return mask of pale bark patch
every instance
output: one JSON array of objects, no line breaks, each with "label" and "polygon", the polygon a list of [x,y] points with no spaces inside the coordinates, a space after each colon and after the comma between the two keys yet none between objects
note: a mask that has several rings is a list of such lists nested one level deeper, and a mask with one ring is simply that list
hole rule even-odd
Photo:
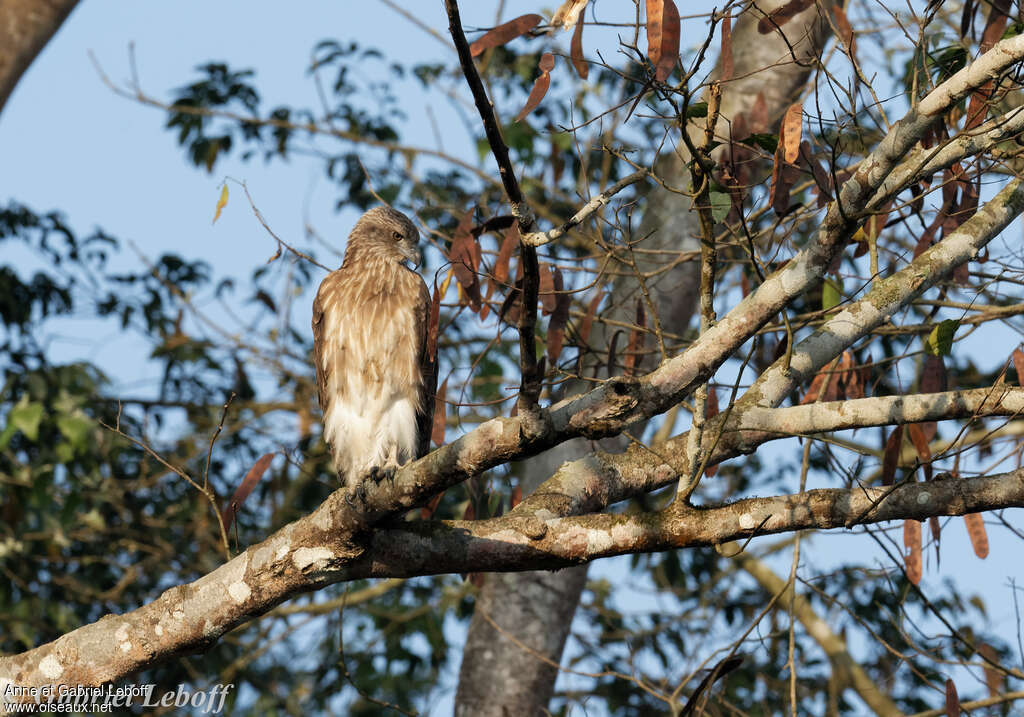
[{"label": "pale bark patch", "polygon": [[322,566],[335,557],[333,551],[325,547],[320,547],[310,548],[304,547],[296,550],[292,558],[294,564],[300,570],[304,570],[310,566],[315,564]]},{"label": "pale bark patch", "polygon": [[232,599],[237,603],[243,603],[251,596],[251,588],[243,581],[237,581],[232,583],[228,587],[228,592]]},{"label": "pale bark patch", "polygon": [[55,679],[61,676],[64,670],[63,666],[58,659],[51,654],[46,656],[40,661],[38,669],[47,679]]}]

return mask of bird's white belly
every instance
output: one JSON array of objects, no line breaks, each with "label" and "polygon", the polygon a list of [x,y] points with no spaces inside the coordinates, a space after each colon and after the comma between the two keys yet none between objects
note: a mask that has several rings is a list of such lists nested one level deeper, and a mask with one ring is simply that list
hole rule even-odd
[{"label": "bird's white belly", "polygon": [[408,461],[416,454],[416,424],[415,407],[412,402],[381,386],[384,390],[376,395],[356,394],[350,390],[344,398],[338,396],[332,403],[325,418],[325,439],[333,448],[338,461],[336,468],[349,481],[364,478],[373,467],[396,467]]}]

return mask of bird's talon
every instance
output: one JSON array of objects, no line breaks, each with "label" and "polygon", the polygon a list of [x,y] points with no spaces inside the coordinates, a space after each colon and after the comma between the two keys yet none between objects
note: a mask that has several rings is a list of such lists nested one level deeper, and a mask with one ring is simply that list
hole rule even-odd
[{"label": "bird's talon", "polygon": [[346,491],[344,499],[348,506],[354,510],[358,510],[359,508],[353,500],[355,493]]}]

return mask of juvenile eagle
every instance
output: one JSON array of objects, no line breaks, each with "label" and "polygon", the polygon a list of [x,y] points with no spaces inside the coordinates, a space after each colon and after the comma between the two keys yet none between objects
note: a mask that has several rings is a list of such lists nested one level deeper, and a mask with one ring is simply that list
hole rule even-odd
[{"label": "juvenile eagle", "polygon": [[393,475],[398,466],[427,453],[436,387],[436,363],[427,354],[426,341],[430,296],[422,277],[405,265],[406,260],[418,265],[418,231],[406,215],[388,207],[377,207],[366,212],[356,223],[350,235],[341,267],[323,279],[314,301],[312,323],[317,386],[324,425],[324,437],[331,450],[334,465],[350,496],[356,494],[367,476],[376,480]]}]

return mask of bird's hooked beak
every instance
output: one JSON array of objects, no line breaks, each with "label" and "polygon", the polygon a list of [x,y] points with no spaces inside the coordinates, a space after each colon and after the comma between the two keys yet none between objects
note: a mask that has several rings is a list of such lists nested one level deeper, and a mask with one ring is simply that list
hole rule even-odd
[{"label": "bird's hooked beak", "polygon": [[421,266],[422,260],[422,255],[421,251],[415,243],[406,240],[401,242],[399,248],[403,258],[410,262],[417,269]]}]

